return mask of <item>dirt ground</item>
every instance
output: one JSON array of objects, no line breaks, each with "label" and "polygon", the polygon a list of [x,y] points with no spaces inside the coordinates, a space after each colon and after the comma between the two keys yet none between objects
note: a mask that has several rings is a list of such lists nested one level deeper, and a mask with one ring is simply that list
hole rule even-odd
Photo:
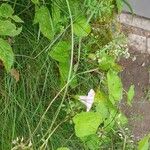
[{"label": "dirt ground", "polygon": [[124,100],[123,103],[122,101],[121,107],[123,111],[127,116],[129,119],[129,125],[131,126],[131,130],[133,133],[135,141],[136,140],[137,140],[144,136],[145,134],[150,133],[150,80],[149,76],[150,66],[150,55],[146,54],[142,54],[137,51],[133,48],[130,48],[131,57],[132,58],[128,59],[121,60],[120,64],[123,66],[124,70],[121,75],[124,87],[124,88],[127,92],[131,84],[134,84],[135,86],[135,96],[134,98],[132,107],[127,106]]}]

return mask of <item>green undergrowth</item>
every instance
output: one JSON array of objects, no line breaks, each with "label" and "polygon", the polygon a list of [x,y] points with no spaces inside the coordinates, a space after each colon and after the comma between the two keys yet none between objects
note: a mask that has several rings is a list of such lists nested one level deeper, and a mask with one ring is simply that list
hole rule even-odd
[{"label": "green undergrowth", "polygon": [[[59,77],[56,66],[56,63],[49,58],[45,52],[38,57],[34,59],[48,43],[45,39],[41,39],[38,43],[36,40],[36,36],[26,32],[34,32],[30,30],[30,26],[23,31],[22,35],[15,39],[18,43],[13,45],[16,54],[16,58],[15,67],[19,72],[20,76],[20,80],[17,84],[15,81],[9,74],[5,74],[5,79],[1,87],[1,120],[0,126],[1,130],[0,136],[1,138],[0,143],[2,149],[9,149],[12,145],[12,141],[18,137],[20,140],[23,136],[27,141],[26,137],[30,137],[35,128],[48,105],[53,97],[57,94],[60,89],[60,84]],[[34,140],[33,144],[37,146],[42,142],[42,138],[46,132],[49,128],[51,124],[58,106],[60,102],[61,96],[60,96],[48,112],[44,117],[43,121],[35,135],[32,137]],[[72,137],[72,133],[70,130],[73,130],[73,127],[69,128],[69,132],[68,131],[68,125],[65,124],[63,130],[61,126],[57,132],[52,140],[52,147],[56,148],[63,143],[71,143]],[[65,112],[63,112],[58,120],[54,125],[55,127],[61,121],[65,120]],[[74,145],[78,146],[77,139],[75,138],[72,146]],[[68,135],[65,139],[64,135]],[[69,141],[68,136],[71,136]]]},{"label": "green undergrowth", "polygon": [[[0,2],[5,9],[0,10],[0,12],[11,6],[15,12],[8,14],[6,10],[6,16],[0,14],[0,21],[3,27],[9,29],[2,24],[6,21],[14,25],[7,26],[15,31],[11,33],[0,29],[1,40],[0,53],[0,59],[2,63],[0,67],[0,149],[5,150],[9,149],[16,150],[31,150],[35,149],[48,150],[77,150],[122,149],[124,150],[135,149],[127,123],[127,119],[119,108],[119,104],[124,96],[131,107],[134,94],[134,87],[132,84],[128,91],[123,90],[120,74],[123,68],[116,63],[123,57],[129,57],[126,38],[120,31],[120,25],[116,19],[116,15],[121,12],[123,0],[102,0],[101,2],[88,0],[81,1],[77,0],[57,0],[53,1],[37,0],[17,0]],[[81,95],[86,95],[90,89],[94,89],[94,96],[91,108],[86,113],[86,107],[89,102],[84,103],[81,99]],[[14,14],[18,16],[14,23],[11,19]],[[6,53],[5,49],[11,53]],[[23,30],[16,31],[18,28]]]}]

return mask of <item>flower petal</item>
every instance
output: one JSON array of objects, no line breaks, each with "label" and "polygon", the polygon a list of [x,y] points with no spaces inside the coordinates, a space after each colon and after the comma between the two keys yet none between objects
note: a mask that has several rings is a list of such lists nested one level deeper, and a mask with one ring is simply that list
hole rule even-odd
[{"label": "flower petal", "polygon": [[94,97],[95,96],[95,92],[92,88],[88,93],[88,96]]},{"label": "flower petal", "polygon": [[79,96],[80,101],[85,105],[86,105],[87,109],[88,112],[91,108],[94,102],[95,93],[93,89],[92,89],[88,92],[88,96]]}]

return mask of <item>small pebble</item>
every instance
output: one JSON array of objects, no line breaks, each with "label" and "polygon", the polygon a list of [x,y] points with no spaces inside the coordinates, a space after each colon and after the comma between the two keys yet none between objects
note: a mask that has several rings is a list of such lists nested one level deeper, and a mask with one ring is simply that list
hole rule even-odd
[{"label": "small pebble", "polygon": [[135,61],[136,60],[136,56],[135,55],[132,59],[132,61]]},{"label": "small pebble", "polygon": [[142,65],[143,68],[145,65],[145,61]]}]

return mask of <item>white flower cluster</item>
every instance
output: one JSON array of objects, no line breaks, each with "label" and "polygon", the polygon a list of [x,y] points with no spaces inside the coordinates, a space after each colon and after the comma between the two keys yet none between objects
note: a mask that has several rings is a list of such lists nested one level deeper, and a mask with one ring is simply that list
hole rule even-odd
[{"label": "white flower cluster", "polygon": [[[24,150],[28,149],[29,150],[33,150],[32,147],[32,142],[31,141],[28,143],[25,142],[23,136],[22,138],[18,138],[18,136],[16,139],[12,141],[13,147],[11,150]],[[26,143],[26,144],[25,145],[25,143]]]},{"label": "white flower cluster", "polygon": [[117,58],[123,57],[125,58],[129,58],[130,56],[129,50],[128,48],[127,41],[126,37],[122,34],[120,34],[116,36],[113,41],[110,42],[101,49],[100,50],[96,52],[96,57],[99,59],[103,53],[103,52],[106,53],[113,55]]}]

